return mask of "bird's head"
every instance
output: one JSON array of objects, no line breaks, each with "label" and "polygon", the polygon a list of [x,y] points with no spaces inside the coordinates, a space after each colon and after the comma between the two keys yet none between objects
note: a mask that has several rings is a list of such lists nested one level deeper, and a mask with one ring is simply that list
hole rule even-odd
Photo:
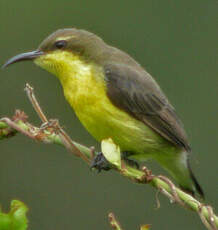
[{"label": "bird's head", "polygon": [[81,62],[88,62],[97,63],[101,60],[106,47],[107,47],[103,40],[94,34],[84,30],[80,30],[73,28],[69,29],[60,29],[53,33],[49,36],[39,45],[38,49],[33,51],[20,54],[13,57],[6,62],[3,66],[3,68],[11,64],[22,61],[31,60],[41,67],[54,74],[58,75],[65,71],[69,68],[71,68],[74,63]]}]

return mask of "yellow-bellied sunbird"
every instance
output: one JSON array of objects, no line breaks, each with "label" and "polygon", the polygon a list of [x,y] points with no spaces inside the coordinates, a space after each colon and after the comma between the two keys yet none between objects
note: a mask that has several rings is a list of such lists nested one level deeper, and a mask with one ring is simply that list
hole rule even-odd
[{"label": "yellow-bellied sunbird", "polygon": [[[73,28],[57,30],[45,39],[35,51],[20,54],[10,59],[3,67],[5,67],[13,63],[26,60],[33,60],[35,64],[56,75],[59,79],[62,85],[65,97],[86,129],[99,141],[111,137],[116,144],[120,146],[122,152],[127,154],[128,159],[139,160],[154,159],[164,167],[174,178],[183,189],[193,194],[196,190],[203,198],[203,192],[192,172],[189,163],[189,154],[191,150],[184,128],[174,109],[152,76],[131,57],[126,53],[114,47],[107,45],[101,38],[90,32]],[[100,167],[96,161],[95,166]]]}]

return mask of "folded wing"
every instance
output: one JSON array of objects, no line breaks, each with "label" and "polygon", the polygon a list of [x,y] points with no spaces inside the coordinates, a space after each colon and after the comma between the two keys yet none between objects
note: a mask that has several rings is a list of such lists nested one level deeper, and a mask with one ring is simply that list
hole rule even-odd
[{"label": "folded wing", "polygon": [[134,68],[127,65],[114,63],[110,63],[105,66],[105,72],[107,84],[107,94],[112,103],[144,123],[170,142],[179,147],[183,148],[187,151],[190,151],[191,149],[188,142],[187,137],[182,124],[180,120],[176,114],[174,108],[171,106],[166,97],[162,92],[157,84],[147,72],[142,69],[138,68]]}]

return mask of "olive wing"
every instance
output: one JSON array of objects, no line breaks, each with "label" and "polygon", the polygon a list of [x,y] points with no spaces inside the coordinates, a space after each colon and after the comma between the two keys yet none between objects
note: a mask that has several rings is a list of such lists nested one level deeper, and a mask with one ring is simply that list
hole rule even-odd
[{"label": "olive wing", "polygon": [[172,143],[177,146],[183,148],[187,151],[191,150],[182,123],[176,114],[174,108],[170,104],[165,96],[162,92],[158,85],[148,73],[144,70],[138,66],[128,66],[124,64],[111,63],[104,67],[107,85],[107,94],[109,98],[113,104],[147,125],[155,131],[160,135]]}]

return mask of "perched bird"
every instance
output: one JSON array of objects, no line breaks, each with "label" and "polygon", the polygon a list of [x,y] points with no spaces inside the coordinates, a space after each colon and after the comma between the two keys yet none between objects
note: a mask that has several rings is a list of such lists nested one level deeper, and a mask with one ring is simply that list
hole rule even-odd
[{"label": "perched bird", "polygon": [[[16,62],[27,60],[33,60],[35,64],[56,75],[60,81],[62,85],[65,97],[86,129],[99,141],[111,137],[116,144],[119,145],[124,156],[128,159],[143,161],[147,159],[155,159],[162,167],[166,169],[184,190],[194,194],[196,190],[203,198],[203,192],[192,172],[189,163],[189,154],[191,150],[184,128],[174,109],[152,76],[133,59],[126,53],[105,43],[101,38],[90,32],[73,28],[68,29],[60,29],[50,35],[41,43],[37,50],[17,55],[5,63],[4,67]],[[99,167],[98,162],[94,164]]]}]

